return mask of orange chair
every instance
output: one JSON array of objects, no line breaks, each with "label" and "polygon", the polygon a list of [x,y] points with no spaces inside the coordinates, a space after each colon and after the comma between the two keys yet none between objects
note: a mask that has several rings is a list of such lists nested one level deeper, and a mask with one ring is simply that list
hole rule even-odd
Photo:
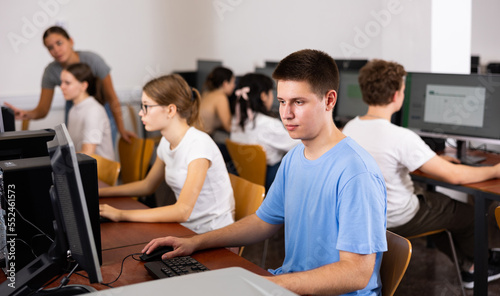
[{"label": "orange chair", "polygon": [[[235,219],[236,221],[241,219],[256,212],[263,200],[265,195],[265,190],[264,186],[256,184],[235,175],[229,174],[234,194],[235,202]],[[239,253],[240,257],[243,251],[244,247],[240,247]]]}]

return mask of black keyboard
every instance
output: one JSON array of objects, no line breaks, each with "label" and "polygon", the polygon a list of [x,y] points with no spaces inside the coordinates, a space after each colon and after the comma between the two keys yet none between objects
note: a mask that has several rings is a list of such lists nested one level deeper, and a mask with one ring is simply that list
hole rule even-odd
[{"label": "black keyboard", "polygon": [[164,278],[206,271],[209,269],[190,256],[184,256],[182,257],[176,257],[169,259],[158,261],[154,261],[145,263],[144,265],[146,269],[152,277],[157,278]]}]

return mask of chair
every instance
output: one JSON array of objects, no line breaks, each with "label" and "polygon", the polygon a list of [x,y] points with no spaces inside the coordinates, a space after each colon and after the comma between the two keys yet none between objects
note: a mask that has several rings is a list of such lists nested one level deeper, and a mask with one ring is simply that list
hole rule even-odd
[{"label": "chair", "polygon": [[226,146],[237,171],[240,177],[259,185],[265,186],[267,165],[265,152],[261,145],[242,144],[234,142],[229,139],[226,139]]},{"label": "chair", "polygon": [[[256,184],[237,176],[233,174],[229,174],[234,194],[235,202],[235,219],[236,221],[241,219],[256,212],[263,200],[265,195],[265,189],[263,185]],[[241,257],[244,247],[240,247],[239,254]]]},{"label": "chair", "polygon": [[146,175],[150,161],[154,151],[154,141],[151,139],[131,138],[131,143],[127,143],[124,139],[120,138],[118,144],[118,149],[121,166],[121,180],[124,184],[144,179]]},{"label": "chair", "polygon": [[116,184],[120,171],[121,166],[119,162],[106,158],[96,154],[89,155],[95,159],[96,159],[97,167],[98,179],[102,181],[111,186],[113,186]]},{"label": "chair", "polygon": [[495,213],[495,217],[498,225],[500,228],[500,206],[498,206],[497,208],[496,206]]},{"label": "chair", "polygon": [[138,128],[138,126],[137,113],[133,105],[129,103],[127,103],[126,106],[129,113],[130,121],[132,125],[134,133],[137,135],[139,131]]},{"label": "chair", "polygon": [[408,236],[407,239],[412,239],[422,237],[424,237],[445,232],[448,238],[450,244],[450,248],[452,252],[453,260],[458,279],[462,293],[463,296],[467,295],[466,294],[465,289],[463,285],[460,269],[452,236],[451,232],[446,229],[440,229],[431,231],[411,236]]},{"label": "chair", "polygon": [[383,255],[380,271],[382,286],[382,296],[392,296],[395,292],[405,273],[411,258],[412,252],[412,246],[409,240],[403,237],[389,231],[386,231],[388,250]]},{"label": "chair", "polygon": [[25,119],[23,120],[22,121],[21,130],[29,130],[30,119],[29,121],[29,119]]}]

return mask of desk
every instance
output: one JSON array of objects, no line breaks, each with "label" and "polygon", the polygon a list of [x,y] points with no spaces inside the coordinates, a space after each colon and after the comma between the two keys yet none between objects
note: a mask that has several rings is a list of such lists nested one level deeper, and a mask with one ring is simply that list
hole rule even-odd
[{"label": "desk", "polygon": [[[186,237],[194,235],[194,232],[177,223],[143,223],[121,222],[119,223],[110,222],[101,224],[101,238],[103,263],[101,267],[101,271],[103,276],[103,283],[114,281],[120,272],[122,260],[128,255],[140,252],[142,249],[151,239],[163,236],[172,235]],[[229,267],[241,267],[260,275],[270,275],[270,273],[256,265],[245,259],[224,248],[217,248],[194,253],[191,256],[212,270]],[[137,261],[132,258],[127,258],[124,263],[123,272],[118,281],[111,285],[116,287],[153,280],[144,267],[144,262]],[[99,203],[106,203],[121,209],[133,209],[148,208],[145,205],[131,198],[121,197],[116,197],[112,198],[101,198]],[[88,279],[72,274],[70,284],[78,284],[89,285]],[[100,284],[89,284],[98,290],[107,289],[107,287]],[[6,280],[5,274],[1,271],[0,276],[0,283]],[[51,286],[57,286],[56,282]]]},{"label": "desk", "polygon": [[[474,263],[475,267],[474,280],[474,295],[487,295],[488,286],[487,281],[488,255],[488,229],[487,216],[488,206],[491,200],[500,201],[500,179],[496,179],[475,183],[456,185],[450,184],[443,181],[437,180],[430,176],[419,171],[416,171],[411,174],[413,180],[435,186],[439,186],[463,192],[474,196],[475,239],[474,248]],[[485,164],[495,164],[500,163],[500,155],[476,151],[473,155],[486,157]]]}]

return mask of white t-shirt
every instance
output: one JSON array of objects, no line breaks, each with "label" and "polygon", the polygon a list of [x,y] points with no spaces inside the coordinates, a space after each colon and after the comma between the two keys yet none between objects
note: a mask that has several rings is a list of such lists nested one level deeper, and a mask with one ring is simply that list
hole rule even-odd
[{"label": "white t-shirt", "polygon": [[352,138],[373,156],[380,168],[386,182],[387,192],[387,228],[403,225],[413,218],[419,208],[419,204],[418,199],[414,193],[414,186],[409,173],[416,170],[436,155],[424,141],[414,132],[405,128],[397,126],[384,119],[366,120],[362,120],[356,117],[345,125],[343,133]]},{"label": "white t-shirt", "polygon": [[235,142],[246,144],[257,144],[261,145],[266,153],[267,164],[271,166],[281,161],[284,154],[285,154],[302,141],[291,138],[280,120],[261,113],[256,113],[255,115],[254,122],[247,120],[244,132],[236,119],[232,120],[230,139]]},{"label": "white t-shirt", "polygon": [[97,144],[95,153],[108,159],[115,160],[115,155],[112,140],[110,124],[108,116],[104,108],[94,97],[90,96],[78,104],[71,107],[68,116],[68,131],[74,143],[76,152],[81,151],[83,144]]},{"label": "white t-shirt", "polygon": [[158,157],[165,163],[165,180],[178,198],[186,180],[188,170],[188,166],[193,160],[204,158],[210,160],[210,165],[202,188],[192,212],[187,221],[180,224],[198,233],[202,233],[226,226],[234,222],[234,209],[235,205],[233,191],[227,170],[221,152],[209,135],[192,127],[188,130],[179,144],[175,149],[170,150],[170,144],[166,139],[162,137],[157,152]]}]

